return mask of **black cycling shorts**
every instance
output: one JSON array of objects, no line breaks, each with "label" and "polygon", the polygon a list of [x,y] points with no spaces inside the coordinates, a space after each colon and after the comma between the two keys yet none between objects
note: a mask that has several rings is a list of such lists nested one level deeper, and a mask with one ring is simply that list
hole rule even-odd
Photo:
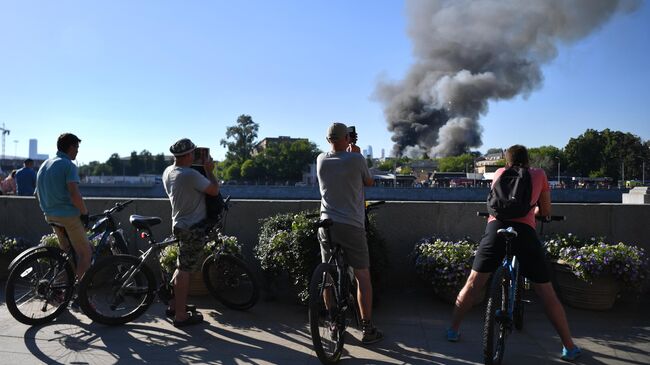
[{"label": "black cycling shorts", "polygon": [[518,235],[511,243],[513,251],[520,263],[520,268],[523,275],[531,281],[535,283],[546,283],[550,281],[550,276],[546,265],[546,261],[544,249],[534,229],[526,224],[515,222],[504,222],[496,220],[487,224],[485,232],[480,243],[474,260],[472,270],[483,273],[492,273],[501,263],[505,255],[505,240],[497,235],[497,230],[511,226],[517,231]]}]

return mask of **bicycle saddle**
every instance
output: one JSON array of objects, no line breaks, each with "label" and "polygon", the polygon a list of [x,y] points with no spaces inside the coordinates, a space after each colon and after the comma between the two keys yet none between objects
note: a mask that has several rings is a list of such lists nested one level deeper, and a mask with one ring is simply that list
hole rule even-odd
[{"label": "bicycle saddle", "polygon": [[135,227],[139,229],[146,229],[150,227],[161,223],[162,219],[158,217],[135,215],[135,214],[130,216],[129,220],[131,224]]},{"label": "bicycle saddle", "polygon": [[507,229],[501,229],[497,230],[497,234],[505,236],[506,238],[510,238],[517,237],[518,235],[517,231],[512,227],[508,227]]},{"label": "bicycle saddle", "polygon": [[327,228],[332,226],[333,225],[333,221],[330,219],[322,219],[321,221],[320,219],[316,225],[318,227],[320,227]]}]

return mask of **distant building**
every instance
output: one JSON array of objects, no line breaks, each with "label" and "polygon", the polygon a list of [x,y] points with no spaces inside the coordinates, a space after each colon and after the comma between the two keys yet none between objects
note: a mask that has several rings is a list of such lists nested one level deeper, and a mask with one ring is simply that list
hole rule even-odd
[{"label": "distant building", "polygon": [[49,154],[39,154],[38,151],[38,143],[37,139],[30,139],[29,142],[29,158],[33,160],[45,160],[49,158]]},{"label": "distant building", "polygon": [[268,137],[263,139],[256,144],[253,148],[253,155],[256,155],[262,152],[272,144],[287,143],[292,143],[298,141],[308,141],[308,138],[294,138],[287,136],[281,136],[277,137]]},{"label": "distant building", "polygon": [[369,145],[366,150],[365,148],[363,151],[363,153],[364,157],[368,158],[373,159],[373,151],[372,146]]},{"label": "distant building", "polygon": [[488,154],[478,159],[475,163],[475,167],[476,173],[486,174],[490,174],[495,172],[499,168],[505,166],[505,155],[503,151],[500,152]]},{"label": "distant building", "polygon": [[381,159],[383,160],[385,157],[385,150],[383,147],[381,150]]}]

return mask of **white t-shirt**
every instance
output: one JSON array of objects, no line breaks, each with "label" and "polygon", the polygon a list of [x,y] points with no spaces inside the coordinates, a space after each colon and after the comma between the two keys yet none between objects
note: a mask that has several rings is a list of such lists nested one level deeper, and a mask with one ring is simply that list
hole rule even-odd
[{"label": "white t-shirt", "polygon": [[205,189],[210,185],[210,181],[204,176],[197,171],[189,167],[180,167],[172,165],[165,169],[162,178],[165,190],[170,200],[172,208],[172,228],[176,227],[186,229],[206,218]]},{"label": "white t-shirt", "polygon": [[317,172],[321,196],[321,218],[328,218],[335,222],[347,224],[363,228],[365,227],[365,211],[364,180],[371,177],[365,158],[359,153],[340,151],[321,153],[317,158]]}]

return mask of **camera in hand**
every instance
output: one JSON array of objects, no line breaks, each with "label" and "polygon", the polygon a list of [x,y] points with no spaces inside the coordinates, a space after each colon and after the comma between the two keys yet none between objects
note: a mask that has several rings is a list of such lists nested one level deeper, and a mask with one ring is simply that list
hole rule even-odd
[{"label": "camera in hand", "polygon": [[350,143],[352,144],[356,144],[357,142],[358,137],[355,126],[349,126],[348,129],[348,133],[350,137]]},{"label": "camera in hand", "polygon": [[192,164],[192,165],[197,166],[203,166],[205,161],[209,158],[210,154],[210,150],[209,148],[201,147],[197,147],[194,151],[194,158]]}]

